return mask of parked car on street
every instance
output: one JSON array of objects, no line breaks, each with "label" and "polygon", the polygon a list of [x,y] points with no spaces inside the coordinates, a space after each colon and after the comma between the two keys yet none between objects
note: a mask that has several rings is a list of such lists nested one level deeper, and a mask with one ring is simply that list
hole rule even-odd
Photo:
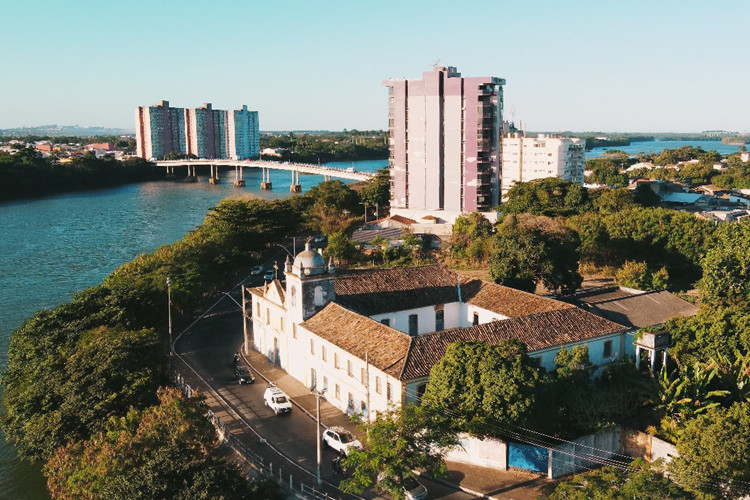
[{"label": "parked car on street", "polygon": [[272,269],[268,269],[270,270],[266,270],[264,275],[263,276],[264,280],[266,280],[270,281],[275,279],[276,275],[274,270]]},{"label": "parked car on street", "polygon": [[425,486],[414,478],[410,477],[405,479],[402,486],[404,491],[404,495],[406,500],[426,500],[428,496],[428,492]]},{"label": "parked car on street", "polygon": [[253,275],[261,275],[263,272],[263,267],[261,266],[256,266],[252,268],[250,274]]},{"label": "parked car on street", "polygon": [[353,437],[351,433],[339,426],[335,426],[325,430],[321,438],[324,444],[343,455],[348,455],[352,449],[362,449],[362,443]]},{"label": "parked car on street", "polygon": [[[414,477],[408,477],[403,479],[403,482],[401,486],[403,491],[405,500],[426,500],[428,496],[427,488]],[[379,481],[383,479],[384,472],[381,472],[378,476]]]},{"label": "parked car on street", "polygon": [[250,370],[247,366],[242,365],[238,364],[235,368],[235,377],[239,384],[252,384],[255,380],[255,379]]},{"label": "parked car on street", "polygon": [[265,405],[273,410],[277,415],[291,412],[291,403],[285,393],[275,386],[269,386],[264,393],[264,401]]}]

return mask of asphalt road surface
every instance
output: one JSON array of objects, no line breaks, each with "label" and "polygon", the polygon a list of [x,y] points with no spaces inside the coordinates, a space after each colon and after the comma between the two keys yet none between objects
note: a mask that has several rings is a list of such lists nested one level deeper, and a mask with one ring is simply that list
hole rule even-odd
[{"label": "asphalt road surface", "polygon": [[[315,420],[295,406],[290,414],[278,416],[264,404],[263,393],[267,385],[256,373],[256,383],[249,385],[238,385],[234,376],[234,354],[242,342],[242,313],[238,305],[227,296],[223,296],[219,303],[204,317],[178,338],[175,344],[175,350],[185,362],[193,368],[242,418],[251,427],[261,436],[290,459],[312,473],[316,471],[317,442]],[[428,489],[430,499],[468,499],[474,496],[440,483],[420,478]],[[337,485],[340,478],[332,473],[331,464],[336,455],[333,450],[323,449],[321,473],[324,480]],[[262,284],[262,277],[254,276],[248,280],[247,286],[256,286]],[[253,367],[259,370],[280,369],[269,366],[259,366],[262,362]],[[231,294],[236,301],[241,302],[239,290]],[[364,495],[370,499],[378,495],[372,493]],[[341,414],[337,409],[333,410],[339,419]],[[322,421],[326,423],[326,415],[322,413]],[[242,430],[247,434],[251,434],[248,428]]]}]

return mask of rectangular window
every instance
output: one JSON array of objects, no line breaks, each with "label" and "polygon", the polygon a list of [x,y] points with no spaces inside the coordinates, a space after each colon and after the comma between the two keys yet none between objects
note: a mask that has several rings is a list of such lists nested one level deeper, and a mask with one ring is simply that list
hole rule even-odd
[{"label": "rectangular window", "polygon": [[347,373],[350,377],[353,376],[352,365],[351,360],[347,360]]},{"label": "rectangular window", "polygon": [[279,327],[280,331],[284,332],[284,318],[282,317],[280,317],[279,322]]},{"label": "rectangular window", "polygon": [[292,323],[292,330],[293,338],[295,339],[297,338],[296,325],[295,323]]},{"label": "rectangular window", "polygon": [[340,399],[340,388],[339,384],[335,384],[335,395],[336,399]]},{"label": "rectangular window", "polygon": [[310,339],[310,353],[314,355],[315,351],[314,350],[314,343],[313,339]]},{"label": "rectangular window", "polygon": [[375,389],[377,394],[382,394],[381,382],[380,377],[375,376]]},{"label": "rectangular window", "polygon": [[479,324],[479,316],[478,312],[474,312],[473,315],[473,319],[472,323],[474,327],[475,326]]},{"label": "rectangular window", "polygon": [[383,318],[385,319],[381,319],[380,321],[383,325],[391,327],[390,326],[390,319],[388,318]]},{"label": "rectangular window", "polygon": [[348,409],[353,410],[354,410],[354,402],[353,397],[351,392],[349,392],[348,395],[347,405]]},{"label": "rectangular window", "polygon": [[366,385],[366,371],[364,367],[362,367],[361,370],[361,383],[364,385]]},{"label": "rectangular window", "polygon": [[256,315],[259,319],[261,316],[261,306],[260,302],[257,302],[256,305]]},{"label": "rectangular window", "polygon": [[367,412],[367,407],[365,401],[361,401],[361,412],[362,414],[366,414]]},{"label": "rectangular window", "polygon": [[392,399],[391,386],[390,382],[387,382],[386,387],[386,394],[388,401],[391,401]]},{"label": "rectangular window", "polygon": [[418,315],[416,314],[412,314],[410,315],[409,316],[409,332],[408,330],[409,335],[416,336],[418,333]]},{"label": "rectangular window", "polygon": [[339,361],[338,354],[336,353],[334,353],[334,368],[338,369],[339,367]]},{"label": "rectangular window", "polygon": [[613,344],[612,340],[608,340],[604,342],[603,349],[603,357],[606,358],[611,358],[612,356],[612,350]]},{"label": "rectangular window", "polygon": [[326,361],[326,349],[324,345],[322,346],[321,347],[321,356],[323,361]]},{"label": "rectangular window", "polygon": [[310,387],[312,391],[316,389],[316,373],[314,369],[312,368],[311,369]]},{"label": "rectangular window", "polygon": [[442,310],[437,310],[435,314],[436,327],[436,331],[442,331],[444,328],[444,311]]},{"label": "rectangular window", "polygon": [[328,381],[327,376],[324,376],[323,379],[323,390],[326,390],[327,392],[328,386]]},{"label": "rectangular window", "polygon": [[268,308],[266,308],[266,324],[270,324],[270,309]]}]

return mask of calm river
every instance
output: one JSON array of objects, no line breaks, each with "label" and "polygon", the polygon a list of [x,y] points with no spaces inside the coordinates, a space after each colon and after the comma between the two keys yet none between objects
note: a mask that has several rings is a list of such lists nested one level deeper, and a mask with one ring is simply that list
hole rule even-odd
[{"label": "calm river", "polygon": [[[39,309],[53,307],[69,300],[74,293],[99,283],[112,271],[141,253],[151,252],[161,245],[174,242],[202,223],[208,209],[227,197],[249,193],[266,198],[281,198],[289,195],[290,172],[272,172],[271,178],[274,189],[268,193],[259,191],[261,176],[260,171],[245,169],[246,188],[235,188],[232,183],[234,172],[222,172],[223,185],[208,186],[207,172],[198,171],[200,183],[189,184],[178,180],[137,184],[116,188],[60,195],[39,199],[0,204],[0,330],[0,370],[5,368],[10,334],[26,319]],[[0,438],[0,498],[19,500],[49,499],[40,467],[20,461],[13,447]],[[359,171],[373,171],[386,165],[388,160],[330,163],[339,168],[353,167]],[[300,180],[305,191],[323,180],[320,176],[301,175]]]}]

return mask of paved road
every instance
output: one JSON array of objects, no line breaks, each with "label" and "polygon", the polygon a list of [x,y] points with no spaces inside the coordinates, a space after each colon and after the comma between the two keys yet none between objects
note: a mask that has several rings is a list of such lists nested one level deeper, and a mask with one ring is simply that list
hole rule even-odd
[{"label": "paved road", "polygon": [[[233,356],[242,341],[242,315],[238,305],[225,296],[209,314],[193,326],[176,341],[175,350],[223,400],[219,403],[227,404],[242,417],[243,423],[235,418],[231,433],[241,435],[244,443],[248,443],[256,453],[273,456],[248,427],[252,428],[271,445],[277,448],[298,465],[312,473],[316,470],[316,432],[314,420],[296,406],[290,414],[278,416],[263,403],[263,393],[267,385],[260,376],[256,376],[256,383],[251,385],[238,385],[234,378]],[[468,499],[474,496],[433,481],[424,480],[432,499]],[[257,354],[251,357],[253,368],[269,375],[274,380],[279,377],[286,377],[287,385],[294,380]],[[321,419],[324,424],[335,425],[345,421],[346,417],[338,410],[322,400],[321,405]],[[338,485],[339,478],[333,474],[330,465],[336,454],[331,450],[323,449],[321,471],[324,481]],[[300,384],[295,382],[299,387],[287,392],[296,401],[309,408],[314,408],[314,397]],[[282,465],[284,479],[291,471],[311,485],[315,482],[312,475],[295,469],[294,465],[287,463]],[[201,386],[198,377],[188,373],[192,385]],[[252,277],[249,286],[262,284],[262,278]],[[273,460],[277,466],[282,461],[276,456]],[[231,295],[239,302],[239,291]],[[185,375],[189,371],[183,368],[179,371]],[[371,498],[376,495],[365,495]]]}]

